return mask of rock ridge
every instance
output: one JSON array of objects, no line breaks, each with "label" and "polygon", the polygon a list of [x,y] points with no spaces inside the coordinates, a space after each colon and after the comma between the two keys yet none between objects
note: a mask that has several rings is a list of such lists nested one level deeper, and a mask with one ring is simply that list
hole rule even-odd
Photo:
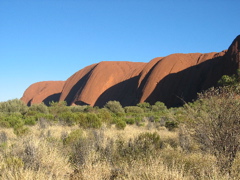
[{"label": "rock ridge", "polygon": [[142,102],[148,102],[153,104],[157,101],[162,101],[169,107],[180,106],[187,102],[194,100],[198,93],[212,86],[215,86],[222,75],[230,75],[236,73],[236,70],[240,68],[240,36],[237,36],[227,50],[220,52],[202,53],[174,54],[164,57],[157,57],[146,63],[138,62],[116,61],[104,61],[90,65],[82,69],[75,73],[65,81],[45,81],[32,84],[23,94],[22,101],[29,105],[36,104],[43,102],[48,105],[52,101],[66,101],[68,105],[78,105],[103,106],[110,100],[117,100],[124,106],[135,105]]}]

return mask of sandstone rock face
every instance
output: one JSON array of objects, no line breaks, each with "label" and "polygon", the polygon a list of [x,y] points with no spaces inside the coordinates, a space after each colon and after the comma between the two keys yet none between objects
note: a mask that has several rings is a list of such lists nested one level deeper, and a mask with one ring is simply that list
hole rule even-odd
[{"label": "sandstone rock face", "polygon": [[[219,53],[212,53],[202,54],[198,53],[184,54],[173,54],[155,61],[155,63],[152,68],[147,75],[141,74],[145,77],[141,77],[140,79],[146,79],[140,83],[140,87],[139,92],[140,102],[149,102],[152,104],[158,101],[162,101],[168,106],[177,106],[182,104],[186,101],[190,101],[196,97],[197,92],[199,92],[216,84],[217,80],[223,75],[217,73],[209,74],[213,70],[210,68],[214,68],[214,63],[215,59],[224,56],[225,52]],[[206,83],[209,78],[210,82],[210,86],[208,87]],[[217,63],[220,63],[222,60],[218,59]]]},{"label": "sandstone rock face", "polygon": [[238,36],[237,36],[228,49],[227,54],[226,52],[225,62],[225,66],[229,68],[225,68],[225,72],[223,73],[228,74],[234,74],[232,73],[237,71],[236,70],[240,68],[240,35]]},{"label": "sandstone rock face", "polygon": [[39,82],[35,83],[28,87],[26,91],[25,91],[21,100],[27,104],[27,105],[38,104],[42,102],[43,102],[47,105],[49,105],[49,102],[54,101],[56,102],[60,100],[59,99],[63,86],[66,83],[63,81],[42,81],[44,82]]},{"label": "sandstone rock face", "polygon": [[[137,84],[137,80],[136,78],[145,65],[145,63],[123,62],[104,61],[87,67],[79,71],[72,76],[67,80],[62,92],[60,99],[61,101],[65,100],[69,105],[78,104],[78,105],[87,104],[92,106],[96,105],[99,106],[103,106],[107,101],[112,100],[121,100],[123,104],[125,97],[125,93],[128,97],[130,92],[129,92],[131,88],[133,83]],[[133,96],[130,100],[129,98],[126,103],[131,103]],[[132,89],[133,92],[135,89]],[[125,92],[128,91],[128,94]],[[131,81],[131,83],[128,82]]]},{"label": "sandstone rock face", "polygon": [[230,75],[236,73],[236,70],[240,68],[240,35],[233,42],[228,49],[219,53],[212,52],[203,54],[199,53],[181,54],[173,54],[166,57],[159,57],[152,60],[148,63],[124,62],[118,62],[106,61],[88,66],[77,72],[64,82],[42,82],[31,85],[25,92],[22,98],[23,101],[30,105],[36,103],[43,102],[47,103],[48,99],[51,99],[52,95],[57,94],[60,101],[66,101],[68,105],[81,105],[85,104],[93,106],[104,106],[110,100],[117,100],[124,106],[131,105],[135,105],[140,102],[148,102],[152,104],[158,101],[164,102],[168,107],[179,106],[196,98],[197,93],[217,84],[217,81],[225,74]]}]

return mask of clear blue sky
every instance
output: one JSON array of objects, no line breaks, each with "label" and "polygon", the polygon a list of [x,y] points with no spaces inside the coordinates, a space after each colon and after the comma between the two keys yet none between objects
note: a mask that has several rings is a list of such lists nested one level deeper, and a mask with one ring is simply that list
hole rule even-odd
[{"label": "clear blue sky", "polygon": [[228,48],[233,39],[240,33],[240,0],[177,0],[0,0],[0,60],[1,64],[0,75],[0,101],[4,101],[15,98],[20,98],[27,87],[33,83],[40,81],[53,80],[65,80],[77,71],[88,65],[102,61],[124,61],[147,62],[156,57],[165,56],[173,53],[210,52],[218,52]]}]

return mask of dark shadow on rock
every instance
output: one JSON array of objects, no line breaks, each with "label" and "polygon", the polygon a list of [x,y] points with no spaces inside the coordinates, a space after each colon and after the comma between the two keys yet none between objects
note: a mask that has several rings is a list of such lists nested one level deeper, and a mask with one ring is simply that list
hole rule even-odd
[{"label": "dark shadow on rock", "polygon": [[31,106],[32,99],[28,101],[27,106]]},{"label": "dark shadow on rock", "polygon": [[95,106],[103,107],[108,101],[112,101],[115,100],[120,102],[122,106],[125,106],[136,105],[138,101],[137,94],[137,88],[138,84],[139,76],[136,76],[121,82],[113,86],[108,89],[103,93],[99,97],[94,105]]},{"label": "dark shadow on rock", "polygon": [[175,73],[170,74],[161,80],[157,85],[153,92],[149,96],[146,101],[153,105],[156,101],[160,101],[165,103],[167,107],[175,107],[183,105],[186,102],[190,102],[197,98],[197,93],[204,91],[213,86],[216,86],[219,79],[225,74],[232,74],[236,73],[237,67],[233,67],[230,63],[227,67],[227,59],[225,56],[221,56],[206,61],[202,63],[188,68],[182,71]]},{"label": "dark shadow on rock", "polygon": [[50,106],[50,102],[59,102],[59,101],[61,94],[62,93],[55,93],[57,94],[53,94],[49,96],[42,101],[45,105]]},{"label": "dark shadow on rock", "polygon": [[87,103],[82,101],[75,101],[74,104],[77,105],[83,106],[84,105],[91,105]]},{"label": "dark shadow on rock", "polygon": [[143,93],[142,90],[144,87],[149,77],[156,66],[158,65],[161,60],[157,61],[159,62],[156,62],[148,72],[142,81],[137,91],[138,97],[138,99],[140,99]]},{"label": "dark shadow on rock", "polygon": [[[184,103],[193,101],[197,98],[197,94],[204,91],[213,86],[216,86],[219,79],[224,75],[231,75],[235,73],[238,68],[233,63],[229,63],[228,57],[224,56],[221,56],[211,59],[199,64],[185,69],[177,73],[173,73],[168,75],[161,80],[153,91],[145,101],[153,104],[158,101],[164,102],[167,107],[175,107],[182,106]],[[137,76],[132,78],[115,85],[105,91],[98,99],[95,104],[95,106],[103,107],[108,101],[113,100],[118,101],[124,106],[136,105],[140,101],[142,89],[147,81],[147,79],[143,80],[144,84],[143,84],[138,88],[138,84],[139,76]],[[154,66],[147,75],[146,77],[149,77],[152,71],[155,66]]]},{"label": "dark shadow on rock", "polygon": [[190,67],[184,70],[177,73],[170,74],[161,80],[157,85],[153,92],[149,96],[146,101],[152,104],[157,101],[161,101],[165,103],[169,107],[180,106],[187,102],[191,102],[197,98],[197,93],[204,91],[213,86],[216,86],[219,79],[224,75],[231,75],[235,74],[240,67],[240,35],[237,36],[229,47],[225,55],[214,58],[206,61],[195,66]]},{"label": "dark shadow on rock", "polygon": [[68,102],[67,103],[67,105],[71,105],[74,101],[74,98],[78,96],[80,93],[81,95],[81,93],[89,78],[92,72],[95,68],[97,66],[95,66],[75,84],[69,92],[64,101]]}]

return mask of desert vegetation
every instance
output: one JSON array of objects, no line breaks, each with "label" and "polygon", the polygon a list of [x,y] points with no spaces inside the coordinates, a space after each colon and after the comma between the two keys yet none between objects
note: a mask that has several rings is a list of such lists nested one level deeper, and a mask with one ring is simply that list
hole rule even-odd
[{"label": "desert vegetation", "polygon": [[102,108],[86,106],[66,106],[66,102],[53,102],[48,106],[41,104],[26,106],[22,101],[15,99],[0,103],[0,179],[28,180],[55,179],[81,179],[85,180],[92,179],[148,179],[177,180],[182,179],[186,180],[199,179],[240,179],[240,166],[239,147],[240,125],[239,74],[232,76],[223,76],[219,83],[219,87],[210,89],[200,94],[197,100],[182,107],[168,108],[161,101],[151,105],[147,103],[141,103],[135,106],[122,107],[118,101],[110,101]]}]

